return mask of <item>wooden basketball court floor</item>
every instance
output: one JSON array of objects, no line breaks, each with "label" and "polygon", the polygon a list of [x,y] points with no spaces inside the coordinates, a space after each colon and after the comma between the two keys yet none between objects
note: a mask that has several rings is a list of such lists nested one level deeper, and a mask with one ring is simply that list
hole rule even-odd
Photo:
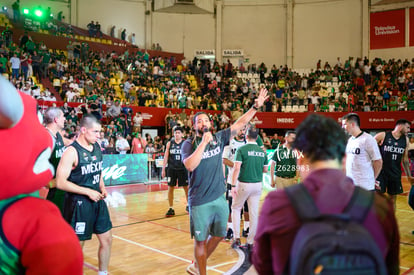
[{"label": "wooden basketball court floor", "polygon": [[[166,183],[157,183],[152,185],[138,184],[110,187],[106,187],[112,199],[109,207],[113,224],[113,236],[112,251],[109,270],[110,274],[186,274],[186,268],[193,259],[193,241],[190,237],[189,226],[189,217],[185,210],[186,202],[183,189],[175,189],[174,209],[177,216],[166,218],[165,214],[168,209],[167,188]],[[398,196],[396,213],[400,232],[400,274],[414,274],[414,235],[410,232],[414,231],[414,211],[406,204],[410,187],[405,177],[403,179],[405,192]],[[231,274],[227,272],[239,261],[239,253],[230,247],[230,242],[222,241],[208,261],[208,274]],[[83,250],[84,254],[84,274],[96,274],[98,269],[98,260],[97,256],[98,242],[95,236],[91,240],[86,242]],[[265,186],[261,203],[271,188]],[[246,274],[256,274],[253,267]],[[242,238],[242,244],[246,240]]]}]

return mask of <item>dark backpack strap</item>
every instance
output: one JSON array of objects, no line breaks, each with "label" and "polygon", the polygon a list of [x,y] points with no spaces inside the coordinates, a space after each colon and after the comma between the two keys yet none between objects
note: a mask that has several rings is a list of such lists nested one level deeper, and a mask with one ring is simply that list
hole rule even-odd
[{"label": "dark backpack strap", "polygon": [[300,219],[301,220],[311,220],[316,218],[320,216],[319,210],[315,204],[314,201],[309,192],[303,184],[297,184],[284,189],[291,203]]},{"label": "dark backpack strap", "polygon": [[356,186],[350,201],[343,212],[343,213],[347,214],[352,218],[350,219],[355,220],[361,223],[365,220],[365,218],[373,203],[374,199],[375,192],[369,191],[366,190],[360,187]]}]

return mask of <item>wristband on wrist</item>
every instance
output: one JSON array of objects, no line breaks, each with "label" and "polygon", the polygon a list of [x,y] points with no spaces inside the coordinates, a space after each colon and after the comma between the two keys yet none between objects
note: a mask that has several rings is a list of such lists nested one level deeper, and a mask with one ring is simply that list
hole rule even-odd
[{"label": "wristband on wrist", "polygon": [[252,107],[254,110],[258,111],[259,108],[254,105],[256,104],[253,104]]}]

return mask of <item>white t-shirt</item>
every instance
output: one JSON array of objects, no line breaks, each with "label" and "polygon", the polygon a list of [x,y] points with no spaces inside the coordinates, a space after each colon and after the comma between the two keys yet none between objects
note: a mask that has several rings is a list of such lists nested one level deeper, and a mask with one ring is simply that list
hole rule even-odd
[{"label": "white t-shirt", "polygon": [[40,95],[40,88],[36,88],[38,89],[33,89],[32,92],[32,96],[35,97],[35,96],[39,97]]},{"label": "white t-shirt", "polygon": [[122,138],[123,139],[118,139],[115,144],[116,146],[116,150],[121,154],[125,154],[128,152],[123,149],[125,149],[129,147],[128,141],[126,139]]},{"label": "white t-shirt", "polygon": [[67,102],[72,102],[73,98],[76,94],[76,93],[71,90],[69,90],[66,92],[66,96]]},{"label": "white t-shirt", "polygon": [[368,190],[375,190],[375,181],[374,172],[372,164],[372,161],[381,159],[381,155],[376,140],[370,134],[363,132],[363,134],[359,136],[355,137],[350,137],[347,144],[346,149],[346,175],[353,179],[355,185],[359,186]]},{"label": "white t-shirt", "polygon": [[[245,140],[239,141],[234,138],[230,141],[229,145],[224,147],[222,158],[225,158],[233,162],[234,162],[235,157],[237,149],[246,144]],[[227,183],[231,183],[232,182],[233,172],[234,169],[232,167],[228,167],[228,172]]]},{"label": "white t-shirt", "polygon": [[133,120],[134,124],[134,126],[138,127],[142,124],[143,120],[142,116],[134,116]]},{"label": "white t-shirt", "polygon": [[13,56],[10,60],[12,70],[13,69],[20,69],[21,62],[19,58]]}]

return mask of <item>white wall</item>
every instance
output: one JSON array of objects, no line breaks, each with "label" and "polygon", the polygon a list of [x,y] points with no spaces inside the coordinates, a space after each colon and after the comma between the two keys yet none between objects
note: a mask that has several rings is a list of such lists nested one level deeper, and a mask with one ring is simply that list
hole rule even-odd
[{"label": "white wall", "polygon": [[268,64],[285,64],[286,58],[286,12],[282,5],[275,4],[271,5],[238,5],[226,5],[223,7],[222,42],[222,49],[240,49],[244,50],[245,58],[249,58],[251,63],[259,64],[264,61]]},{"label": "white wall", "polygon": [[71,1],[77,1],[78,26],[86,28],[86,26],[91,20],[100,22],[101,26],[102,32],[109,34],[110,29],[114,24],[116,27],[115,31],[116,37],[120,38],[121,31],[125,28],[126,29],[128,40],[132,33],[135,33],[137,45],[142,47],[144,45],[145,37],[145,16],[146,4],[144,0],[130,0],[126,1],[120,0],[73,0]]},{"label": "white wall", "polygon": [[294,6],[294,25],[293,29],[294,41],[294,57],[293,68],[315,68],[317,60],[321,59],[323,65],[327,60],[331,65],[336,63],[337,57],[341,57],[342,62],[350,56],[360,56],[362,51],[361,34],[362,21],[360,0],[351,0],[329,1],[314,3],[302,0]]},{"label": "white wall", "polygon": [[161,13],[155,12],[151,15],[153,19],[152,24],[153,30],[152,32],[153,42],[158,43],[162,46],[163,50],[171,52],[184,52],[185,58],[193,58],[194,54],[194,50],[215,49],[215,23],[214,16],[211,14],[203,15],[191,14],[181,14]]},{"label": "white wall", "polygon": [[408,59],[410,62],[414,57],[414,47],[405,47],[403,48],[382,49],[372,50],[371,49],[369,57],[371,60],[375,58],[376,57],[387,60],[394,58],[397,59],[403,59],[401,60]]}]

